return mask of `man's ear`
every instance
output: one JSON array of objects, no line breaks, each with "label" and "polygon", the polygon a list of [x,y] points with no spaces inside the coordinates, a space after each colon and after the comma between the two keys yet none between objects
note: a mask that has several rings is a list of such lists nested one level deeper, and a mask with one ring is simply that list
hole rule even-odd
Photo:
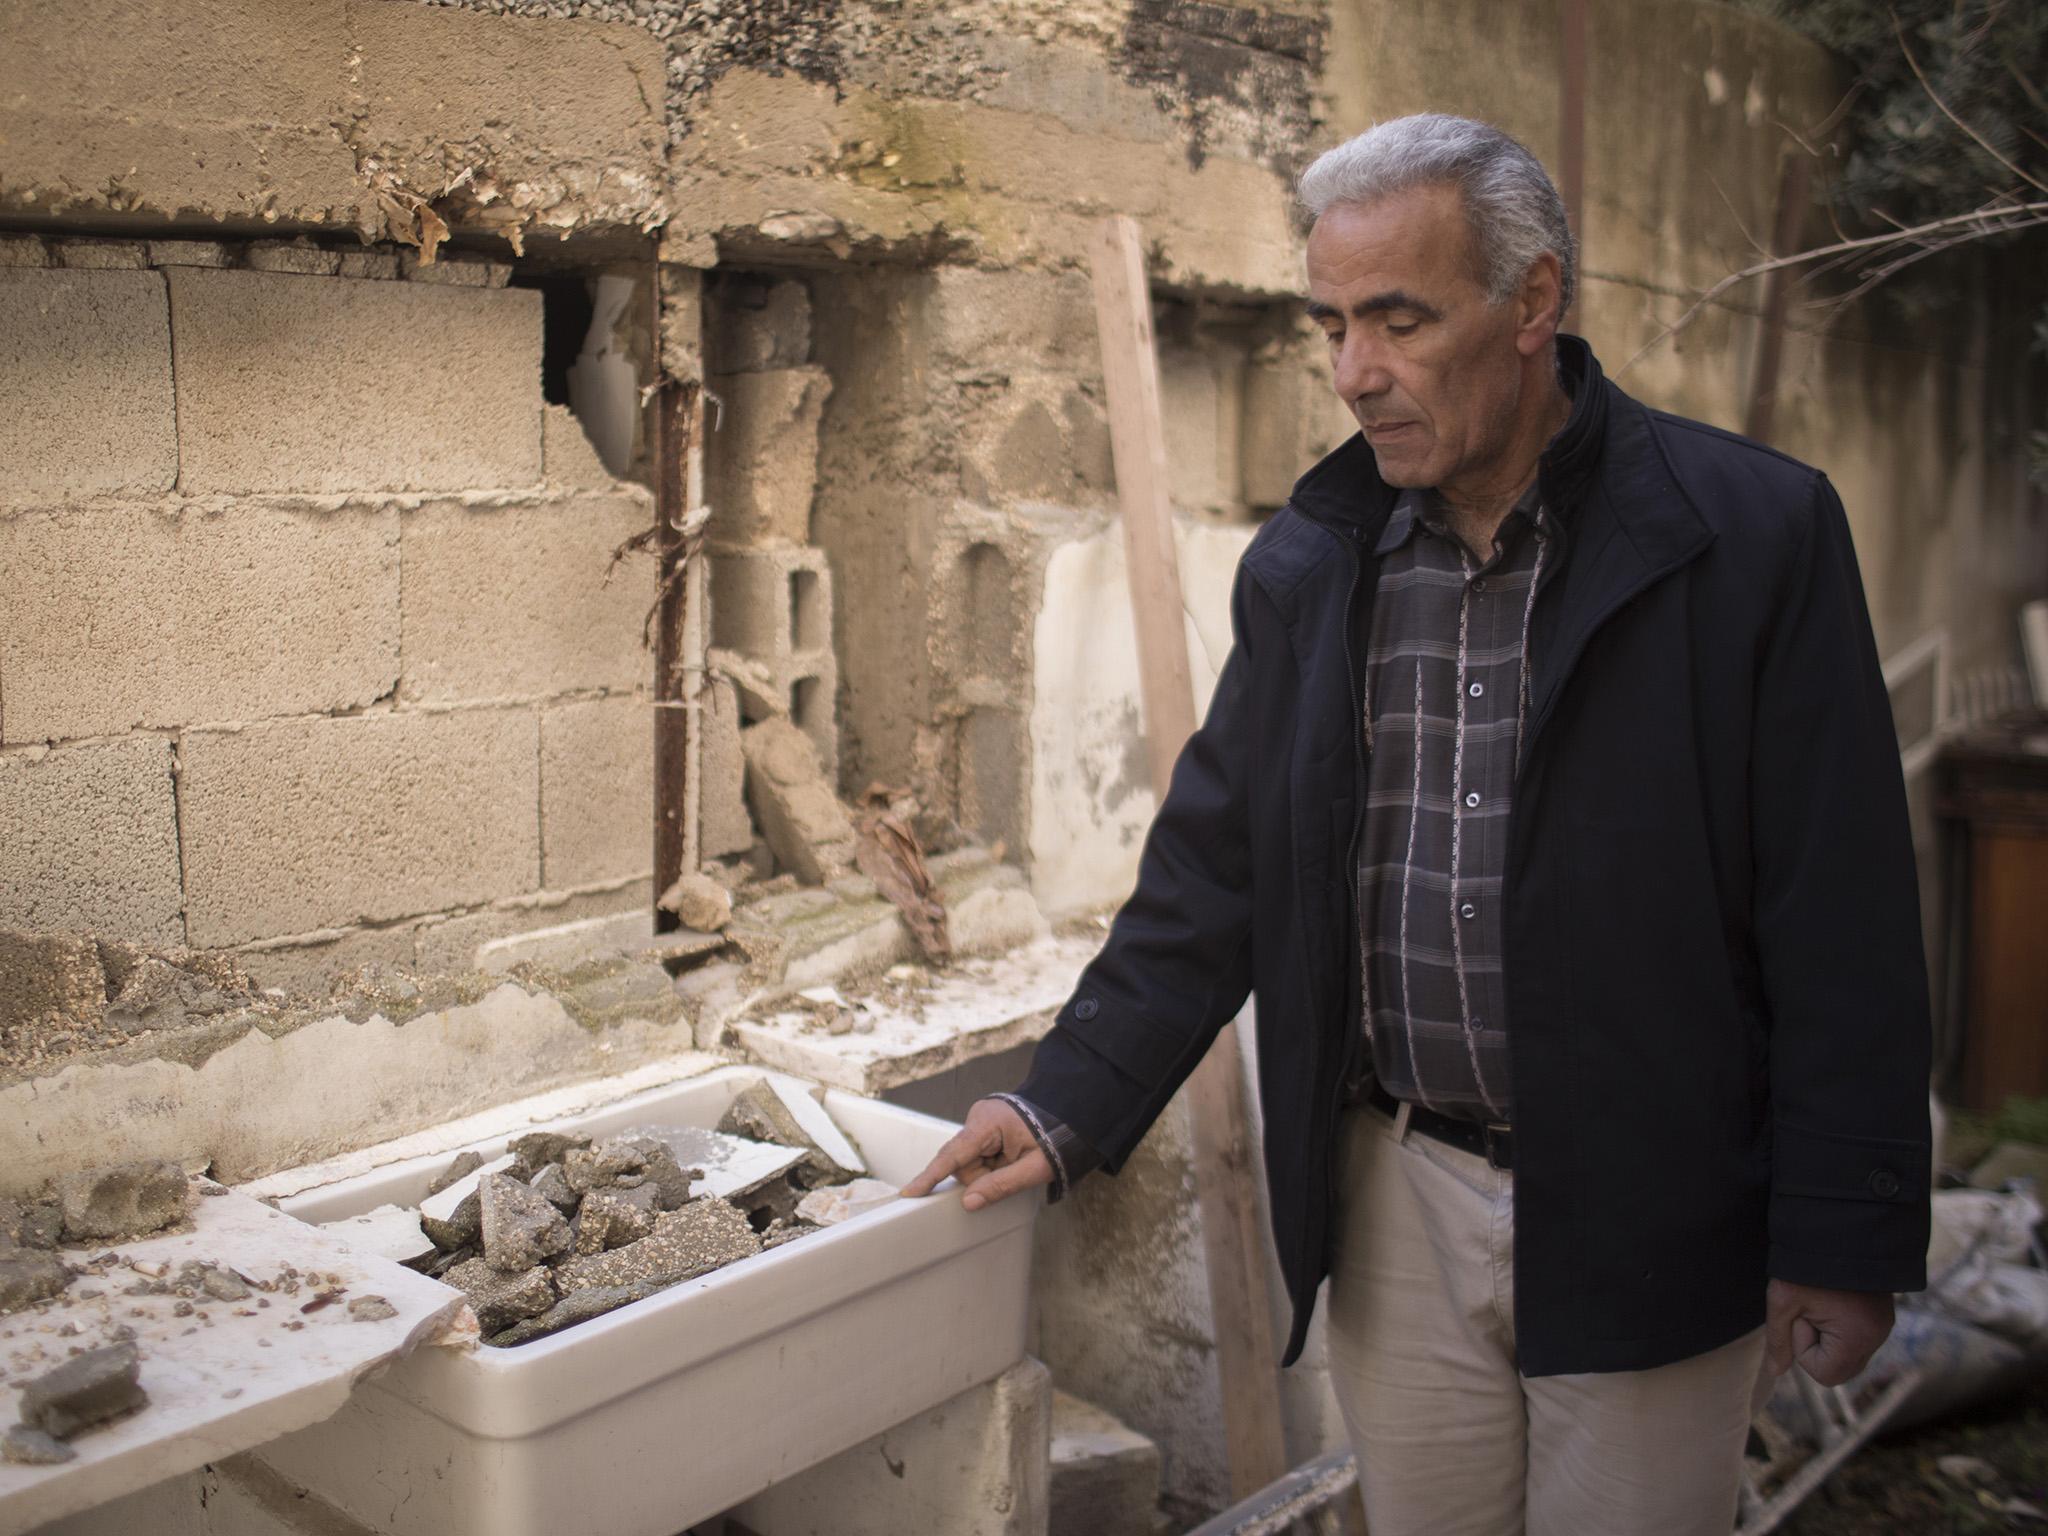
[{"label": "man's ear", "polygon": [[1516,346],[1523,356],[1533,356],[1551,344],[1562,324],[1561,269],[1556,253],[1545,251],[1528,268],[1516,297]]}]

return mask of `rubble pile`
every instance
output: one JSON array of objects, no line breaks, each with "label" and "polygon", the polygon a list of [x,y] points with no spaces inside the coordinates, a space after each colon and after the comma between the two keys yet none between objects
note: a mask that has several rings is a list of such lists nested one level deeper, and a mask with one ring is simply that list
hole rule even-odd
[{"label": "rubble pile", "polygon": [[465,1151],[435,1180],[416,1211],[390,1205],[334,1224],[357,1242],[465,1292],[489,1345],[508,1348],[546,1336],[876,1207],[895,1196],[895,1188],[869,1178],[860,1153],[818,1102],[794,1082],[765,1078],[741,1092],[715,1129],[650,1125],[596,1138],[543,1131],[519,1136],[494,1160]]}]

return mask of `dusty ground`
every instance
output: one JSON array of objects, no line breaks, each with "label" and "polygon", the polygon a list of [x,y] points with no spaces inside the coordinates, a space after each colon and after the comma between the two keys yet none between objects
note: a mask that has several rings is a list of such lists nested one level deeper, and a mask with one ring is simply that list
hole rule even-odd
[{"label": "dusty ground", "polygon": [[[1786,1536],[1980,1536],[2010,1532],[2048,1532],[2048,1519],[2008,1513],[2001,1507],[2018,1498],[2048,1513],[2048,1374],[2022,1393],[1974,1412],[1884,1438],[1865,1448],[1802,1505],[1783,1529]],[[1937,1462],[1951,1456],[1974,1457],[1989,1465],[1995,1475],[1976,1484],[1943,1472]]]}]

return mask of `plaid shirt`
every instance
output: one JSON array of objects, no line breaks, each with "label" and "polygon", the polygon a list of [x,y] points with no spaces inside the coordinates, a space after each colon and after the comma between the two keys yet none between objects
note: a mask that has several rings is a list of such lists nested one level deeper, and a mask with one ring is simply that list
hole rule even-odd
[{"label": "plaid shirt", "polygon": [[1375,1079],[1393,1096],[1448,1114],[1496,1122],[1510,1120],[1500,903],[1507,856],[1508,821],[1526,714],[1525,650],[1536,591],[1560,534],[1531,485],[1503,521],[1490,556],[1480,562],[1452,532],[1432,492],[1403,492],[1375,550],[1380,563],[1368,657],[1364,728],[1369,749],[1366,813],[1356,872],[1363,976],[1363,1021]]}]

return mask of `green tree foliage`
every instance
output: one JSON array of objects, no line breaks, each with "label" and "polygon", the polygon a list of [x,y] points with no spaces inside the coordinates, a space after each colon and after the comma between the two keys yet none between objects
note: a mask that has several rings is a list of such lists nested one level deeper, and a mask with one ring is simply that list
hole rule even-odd
[{"label": "green tree foliage", "polygon": [[[2007,280],[1999,286],[2040,312],[2033,326],[2036,350],[2048,357],[2048,220],[2012,211],[2048,202],[2048,0],[1735,0],[1816,39],[1847,62],[1854,83],[1827,135],[1840,154],[1819,177],[1818,188],[1845,234],[1860,236],[1988,211],[2001,216],[1875,254],[1849,270],[1859,282],[1880,281],[1889,300],[1913,310],[1939,313],[1969,276],[1953,263],[1990,259]],[[2048,432],[2034,432],[2031,442],[2034,480],[2048,488]]]}]

